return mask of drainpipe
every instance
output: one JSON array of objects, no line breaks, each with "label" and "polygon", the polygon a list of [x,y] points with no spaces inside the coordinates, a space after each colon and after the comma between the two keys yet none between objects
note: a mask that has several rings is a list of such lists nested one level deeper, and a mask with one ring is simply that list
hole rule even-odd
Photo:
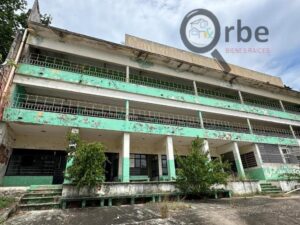
[{"label": "drainpipe", "polygon": [[[6,97],[6,95],[11,85],[14,75],[16,68],[17,67],[13,65],[11,70],[10,71],[7,82],[4,88],[2,96],[0,101],[1,117],[0,119],[2,119],[2,111],[4,107],[4,101]],[[18,63],[24,46],[24,44],[26,40],[28,32],[28,29],[25,29],[18,51],[15,59],[14,62],[16,64]]]}]

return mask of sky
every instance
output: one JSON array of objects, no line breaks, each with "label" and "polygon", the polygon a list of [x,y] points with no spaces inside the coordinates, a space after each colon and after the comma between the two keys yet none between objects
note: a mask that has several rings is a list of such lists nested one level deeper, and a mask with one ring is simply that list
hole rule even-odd
[{"label": "sky", "polygon": [[[187,13],[194,9],[203,8],[213,12],[219,20],[221,28],[221,36],[216,48],[227,62],[246,68],[279,77],[283,80],[284,84],[300,92],[300,0],[261,0],[257,1],[251,0],[86,0],[82,1],[76,0],[39,0],[41,14],[52,14],[52,26],[118,43],[124,43],[126,33],[173,47],[189,51],[181,40],[179,31],[182,20]],[[225,26],[232,26],[236,28],[238,19],[245,25],[250,27],[253,34],[258,26],[265,26],[269,29],[268,41],[263,43],[257,42],[253,36],[251,41],[246,43],[237,42],[236,31],[231,33],[230,42],[225,42]],[[34,0],[28,0],[28,7],[32,6]],[[266,51],[264,53],[252,52],[254,50]],[[237,52],[241,47],[245,52]],[[209,51],[205,56],[210,57]]]}]

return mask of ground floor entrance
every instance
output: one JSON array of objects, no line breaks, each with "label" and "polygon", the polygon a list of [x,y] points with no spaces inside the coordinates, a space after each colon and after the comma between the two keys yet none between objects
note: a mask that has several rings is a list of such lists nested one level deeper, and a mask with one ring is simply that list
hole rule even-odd
[{"label": "ground floor entrance", "polygon": [[11,156],[9,160],[8,164],[3,181],[3,185],[8,186],[23,186],[37,184],[62,184],[64,180],[64,172],[66,164],[66,159],[67,153],[64,151],[42,150],[17,149],[13,149]]}]

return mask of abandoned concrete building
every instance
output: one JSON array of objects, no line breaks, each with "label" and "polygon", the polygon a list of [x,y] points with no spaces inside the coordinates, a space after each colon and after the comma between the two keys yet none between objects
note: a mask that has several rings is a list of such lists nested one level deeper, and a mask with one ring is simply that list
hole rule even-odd
[{"label": "abandoned concrete building", "polygon": [[32,13],[28,29],[14,42],[12,58],[17,65],[2,69],[1,98],[2,115],[1,128],[1,186],[22,186],[46,184],[61,184],[64,180],[63,174],[66,166],[67,133],[73,128],[78,129],[82,140],[102,142],[107,147],[106,180],[111,182],[152,181],[167,181],[176,178],[176,165],[175,155],[185,155],[189,152],[191,141],[197,137],[204,139],[206,149],[212,159],[229,160],[233,176],[258,180],[278,180],[283,173],[299,171],[300,153],[300,92],[287,88],[279,78],[231,65],[231,72],[225,75],[214,60],[198,55],[128,35],[124,44],[118,44],[53,27],[41,25],[38,17]]}]

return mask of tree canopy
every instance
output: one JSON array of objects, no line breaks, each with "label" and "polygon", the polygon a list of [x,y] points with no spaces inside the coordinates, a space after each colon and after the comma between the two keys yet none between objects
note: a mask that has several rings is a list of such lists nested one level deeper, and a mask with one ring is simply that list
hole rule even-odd
[{"label": "tree canopy", "polygon": [[[27,26],[27,21],[30,11],[26,11],[27,5],[27,0],[1,0],[0,3],[0,64],[4,61],[8,53],[16,32],[19,30],[24,30]],[[46,25],[50,24],[52,19],[50,15],[45,14],[41,16],[41,22]]]},{"label": "tree canopy", "polygon": [[198,138],[193,140],[191,146],[191,151],[186,157],[182,156],[177,156],[177,161],[179,165],[179,169],[177,169],[177,187],[184,193],[197,195],[209,192],[212,186],[216,184],[226,184],[229,174],[226,172],[229,167],[229,163],[223,163],[218,160],[210,160],[208,157],[208,153],[203,151],[204,144],[202,140]]}]

